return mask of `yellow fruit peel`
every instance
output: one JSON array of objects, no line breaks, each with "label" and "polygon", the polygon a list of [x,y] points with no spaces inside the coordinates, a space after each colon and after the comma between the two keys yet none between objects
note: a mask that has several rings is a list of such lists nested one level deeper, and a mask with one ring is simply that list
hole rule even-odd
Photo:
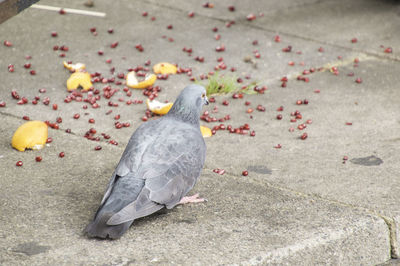
[{"label": "yellow fruit peel", "polygon": [[86,67],[85,64],[81,63],[71,64],[69,64],[65,61],[63,61],[63,63],[64,67],[72,71],[81,71],[85,70]]},{"label": "yellow fruit peel", "polygon": [[174,103],[163,103],[156,100],[151,101],[148,99],[147,98],[146,102],[148,109],[154,113],[160,115],[164,115],[168,113],[171,108],[173,104]]},{"label": "yellow fruit peel", "polygon": [[136,89],[144,89],[149,87],[153,85],[157,79],[157,76],[154,74],[147,75],[144,80],[140,82],[137,80],[135,71],[132,71],[127,74],[126,81],[127,86]]},{"label": "yellow fruit peel", "polygon": [[73,72],[67,81],[67,87],[68,91],[75,90],[79,88],[79,87],[83,87],[81,88],[86,91],[93,87],[93,85],[91,81],[91,77],[89,73],[87,72]]},{"label": "yellow fruit peel", "polygon": [[212,136],[212,132],[210,128],[204,126],[200,126],[200,128],[203,138],[211,137]]},{"label": "yellow fruit peel", "polygon": [[153,66],[153,69],[154,73],[159,74],[176,74],[177,72],[177,67],[174,65],[166,62],[162,62]]},{"label": "yellow fruit peel", "polygon": [[46,143],[48,135],[48,127],[45,122],[39,121],[30,121],[21,125],[15,132],[12,138],[11,144],[13,148],[17,149],[19,151],[25,151],[25,149],[39,149],[43,148]]}]

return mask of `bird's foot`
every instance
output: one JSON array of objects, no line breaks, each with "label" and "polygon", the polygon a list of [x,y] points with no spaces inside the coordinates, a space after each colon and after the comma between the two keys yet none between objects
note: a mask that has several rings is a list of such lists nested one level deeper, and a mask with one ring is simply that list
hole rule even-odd
[{"label": "bird's foot", "polygon": [[195,203],[205,202],[208,200],[204,198],[200,198],[199,194],[198,193],[192,196],[189,196],[183,197],[179,203],[178,204]]}]

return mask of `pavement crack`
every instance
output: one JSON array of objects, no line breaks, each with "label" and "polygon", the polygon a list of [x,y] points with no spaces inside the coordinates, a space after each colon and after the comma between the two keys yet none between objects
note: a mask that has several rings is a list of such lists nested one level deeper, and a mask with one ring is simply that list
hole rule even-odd
[{"label": "pavement crack", "polygon": [[395,220],[389,217],[383,215],[379,215],[385,222],[387,225],[389,229],[390,238],[391,256],[392,259],[396,259],[400,258],[399,249],[397,238],[397,228]]}]

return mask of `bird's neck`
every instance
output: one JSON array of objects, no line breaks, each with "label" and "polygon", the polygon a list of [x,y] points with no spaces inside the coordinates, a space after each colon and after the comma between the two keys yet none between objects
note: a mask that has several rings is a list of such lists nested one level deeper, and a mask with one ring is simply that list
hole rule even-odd
[{"label": "bird's neck", "polygon": [[183,104],[178,99],[174,104],[171,109],[168,113],[167,116],[176,118],[184,122],[199,126],[200,124],[199,120],[200,118],[200,110],[194,106],[188,106]]}]

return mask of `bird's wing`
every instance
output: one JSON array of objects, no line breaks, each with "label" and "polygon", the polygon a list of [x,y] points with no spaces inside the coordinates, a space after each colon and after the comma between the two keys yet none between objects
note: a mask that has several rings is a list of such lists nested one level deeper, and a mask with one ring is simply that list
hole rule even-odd
[{"label": "bird's wing", "polygon": [[174,207],[186,194],[194,185],[201,172],[204,164],[206,148],[203,138],[199,130],[185,124],[173,123],[173,127],[169,126],[165,127],[163,133],[152,144],[147,146],[145,151],[142,155],[140,166],[137,170],[137,176],[146,180],[142,191],[138,196],[137,200],[128,205],[110,218],[107,224],[111,225],[120,223],[148,215],[148,211],[164,205],[168,208]]},{"label": "bird's wing", "polygon": [[141,125],[134,133],[131,137],[111,178],[109,184],[101,202],[101,205],[103,205],[109,196],[117,179],[126,176],[136,173],[141,161],[141,158],[147,147],[150,144],[158,137],[159,133],[158,127],[162,119],[160,119],[147,122]]}]

